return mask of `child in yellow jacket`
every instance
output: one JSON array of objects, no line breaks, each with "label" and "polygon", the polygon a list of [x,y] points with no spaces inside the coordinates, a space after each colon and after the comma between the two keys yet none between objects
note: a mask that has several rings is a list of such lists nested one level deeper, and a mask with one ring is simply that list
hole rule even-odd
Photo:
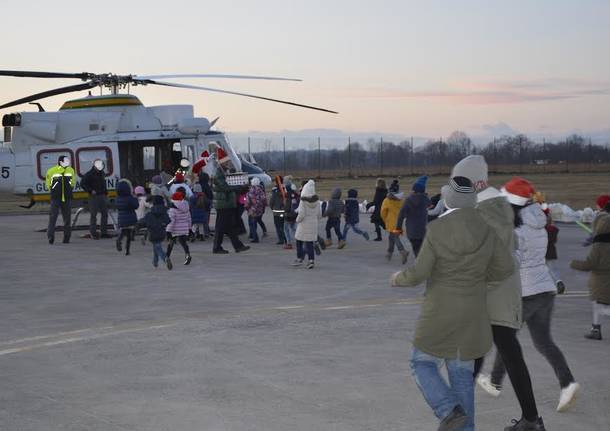
[{"label": "child in yellow jacket", "polygon": [[402,257],[402,263],[405,264],[408,258],[408,253],[405,248],[400,239],[401,231],[396,226],[398,217],[403,201],[403,193],[399,193],[399,184],[397,180],[394,180],[390,186],[388,194],[384,200],[381,207],[380,216],[384,222],[386,231],[388,232],[388,248],[386,256],[387,260],[391,260],[394,249],[395,246],[399,251]]}]

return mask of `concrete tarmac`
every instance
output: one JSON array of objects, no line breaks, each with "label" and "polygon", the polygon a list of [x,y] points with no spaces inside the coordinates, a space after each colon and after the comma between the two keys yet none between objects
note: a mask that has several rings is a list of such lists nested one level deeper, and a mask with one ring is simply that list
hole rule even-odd
[{"label": "concrete tarmac", "polygon": [[[408,359],[423,289],[390,289],[388,276],[402,267],[396,255],[390,263],[383,258],[386,243],[368,242],[350,231],[345,250],[326,249],[312,270],[290,267],[296,253],[276,246],[272,219],[265,218],[270,235],[244,254],[234,254],[228,240],[224,240],[230,255],[213,255],[211,241],[192,243],[193,263],[183,267],[181,247],[174,248],[174,270],[153,269],[151,244],[133,243],[131,257],[117,253],[113,240],[81,239],[76,231],[70,244],[62,244],[60,231],[54,246],[48,244],[44,233],[34,231],[46,225],[46,216],[0,216],[0,430],[368,430],[436,430],[438,423],[419,392],[409,370]],[[527,330],[520,334],[540,411],[549,431],[610,430],[610,330],[601,342],[582,338],[590,326],[591,314],[586,285],[587,275],[568,269],[569,259],[584,257],[588,251],[579,245],[586,235],[579,228],[560,224],[559,261],[569,293],[557,297],[553,328],[554,338],[563,351],[583,391],[571,411],[555,413],[560,388],[550,366],[534,348]],[[519,415],[518,403],[507,379],[504,391],[497,400],[476,389],[477,430],[501,430]],[[367,215],[360,224],[372,233]]]}]

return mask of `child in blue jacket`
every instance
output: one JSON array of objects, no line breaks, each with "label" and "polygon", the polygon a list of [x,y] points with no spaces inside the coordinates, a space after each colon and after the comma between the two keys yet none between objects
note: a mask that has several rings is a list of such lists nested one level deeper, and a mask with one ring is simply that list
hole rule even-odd
[{"label": "child in blue jacket", "polygon": [[348,229],[353,229],[355,233],[362,235],[368,242],[369,238],[369,234],[366,232],[361,230],[358,225],[359,223],[359,203],[357,198],[358,194],[357,189],[348,189],[348,197],[345,201],[345,207],[344,211],[345,217],[345,224],[343,229],[342,236],[343,241],[346,241]]},{"label": "child in blue jacket", "polygon": [[118,251],[122,251],[122,239],[126,236],[126,255],[130,255],[130,247],[134,230],[138,221],[136,211],[139,206],[139,202],[137,198],[133,196],[133,190],[131,182],[127,179],[122,179],[118,182],[117,189],[117,194],[116,205],[118,212],[118,225],[120,229],[120,234],[116,241],[116,247]]}]

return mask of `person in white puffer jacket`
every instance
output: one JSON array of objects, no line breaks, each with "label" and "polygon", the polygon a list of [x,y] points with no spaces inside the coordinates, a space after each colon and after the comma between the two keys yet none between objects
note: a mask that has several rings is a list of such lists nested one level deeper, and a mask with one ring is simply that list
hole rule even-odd
[{"label": "person in white puffer jacket", "polygon": [[297,224],[295,236],[297,248],[297,259],[294,261],[293,266],[300,266],[303,262],[307,252],[308,258],[307,269],[314,269],[314,241],[317,241],[318,235],[318,224],[322,216],[322,212],[320,202],[315,190],[315,181],[309,180],[303,187],[300,197],[300,202],[297,211],[296,225]]},{"label": "person in white puffer jacket", "polygon": [[[561,389],[557,411],[561,412],[567,410],[573,402],[580,388],[574,378],[562,352],[552,339],[551,330],[551,321],[556,293],[556,288],[545,260],[548,238],[545,228],[547,218],[540,205],[531,201],[535,189],[526,179],[515,177],[505,185],[502,191],[512,206],[515,216],[514,222],[517,245],[516,256],[519,262],[522,287],[523,322],[527,324],[534,346],[547,360],[552,367],[559,381]],[[490,383],[500,386],[505,373],[505,368],[500,357],[496,357]]]}]

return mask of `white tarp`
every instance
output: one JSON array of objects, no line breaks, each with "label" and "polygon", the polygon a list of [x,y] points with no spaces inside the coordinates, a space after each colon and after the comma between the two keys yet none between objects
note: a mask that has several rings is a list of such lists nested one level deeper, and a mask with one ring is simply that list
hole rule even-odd
[{"label": "white tarp", "polygon": [[593,209],[589,208],[585,208],[584,210],[578,210],[576,211],[564,204],[558,203],[549,204],[551,215],[554,221],[568,223],[573,223],[577,221],[584,223],[592,223],[595,217],[596,213]]}]

